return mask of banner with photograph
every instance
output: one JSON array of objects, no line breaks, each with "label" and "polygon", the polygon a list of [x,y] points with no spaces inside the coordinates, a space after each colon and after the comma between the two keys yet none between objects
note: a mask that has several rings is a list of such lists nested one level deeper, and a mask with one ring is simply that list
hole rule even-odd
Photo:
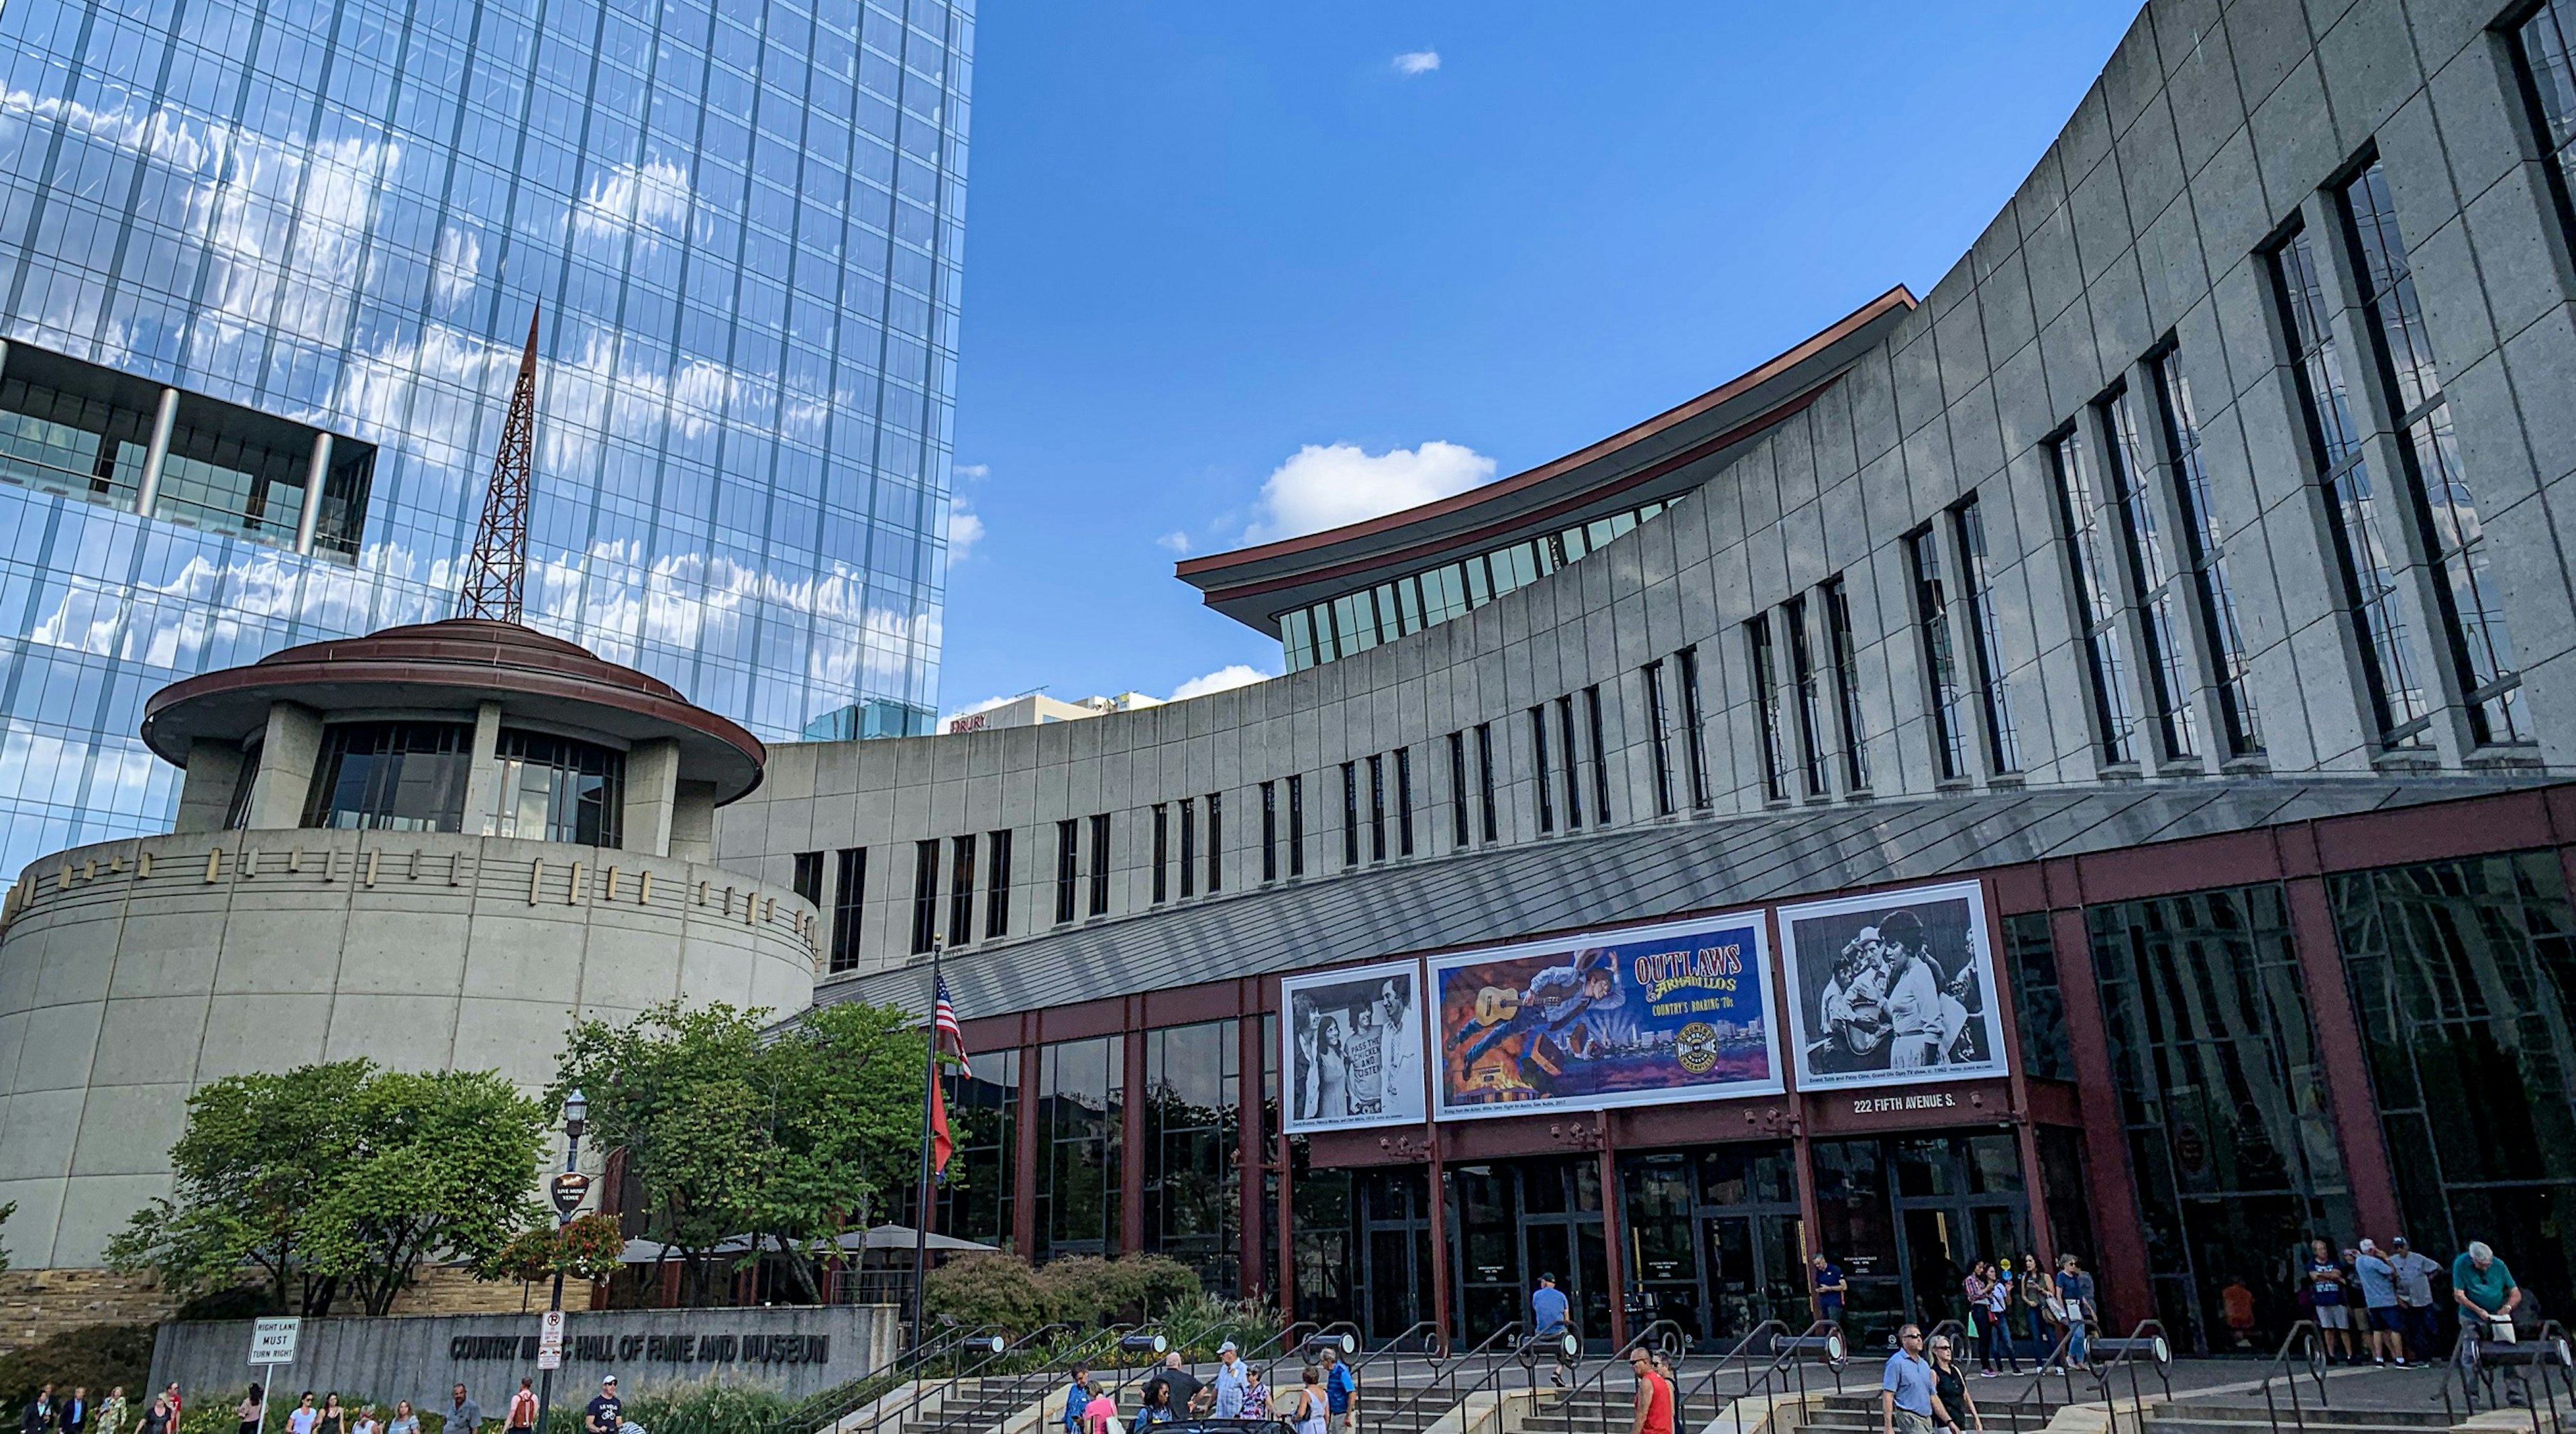
[{"label": "banner with photograph", "polygon": [[1893,1085],[2005,1075],[2008,1066],[1998,1016],[1992,952],[1981,887],[1973,881],[1779,908],[1800,1089]]},{"label": "banner with photograph", "polygon": [[1286,1076],[1288,1101],[1283,1124],[1288,1134],[1398,1123],[1421,1123],[1425,1117],[1425,1063],[1418,962],[1406,961],[1282,978],[1281,1070]]},{"label": "banner with photograph", "polygon": [[1783,1090],[1765,927],[1757,912],[1520,944],[1439,958],[1430,967],[1439,1041],[1438,1112],[1443,1118],[1491,1116],[1778,1093]]}]

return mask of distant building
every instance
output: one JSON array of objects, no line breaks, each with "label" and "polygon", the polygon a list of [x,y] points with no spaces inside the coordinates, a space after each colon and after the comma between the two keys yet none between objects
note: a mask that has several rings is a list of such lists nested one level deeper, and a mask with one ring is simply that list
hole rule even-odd
[{"label": "distant building", "polygon": [[944,731],[953,734],[1035,726],[1096,716],[1106,713],[1133,711],[1163,705],[1162,700],[1132,690],[1111,696],[1091,696],[1069,703],[1034,691],[988,707],[948,718]]}]

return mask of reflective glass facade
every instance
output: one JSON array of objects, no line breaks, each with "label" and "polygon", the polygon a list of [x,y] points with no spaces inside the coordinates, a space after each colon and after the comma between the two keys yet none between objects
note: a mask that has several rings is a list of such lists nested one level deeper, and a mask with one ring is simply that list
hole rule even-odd
[{"label": "reflective glass facade", "polygon": [[[115,370],[153,394],[177,391],[174,453],[150,516],[134,513],[135,483],[43,483],[0,470],[0,800],[7,869],[67,843],[166,829],[179,778],[135,739],[143,698],[166,683],[306,640],[449,616],[531,307],[544,308],[528,620],[657,676],[771,739],[846,715],[935,705],[973,0],[196,0],[153,6],[25,0],[0,8],[8,69],[0,100],[0,386],[58,358]],[[357,515],[325,511],[312,542],[250,510],[263,492],[290,514],[306,470],[294,449],[248,461],[214,437],[195,443],[191,405],[230,404],[373,451]]]}]

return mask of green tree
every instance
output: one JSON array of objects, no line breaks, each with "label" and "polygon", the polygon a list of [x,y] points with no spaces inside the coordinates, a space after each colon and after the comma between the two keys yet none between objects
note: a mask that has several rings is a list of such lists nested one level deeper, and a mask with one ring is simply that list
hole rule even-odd
[{"label": "green tree", "polygon": [[397,1073],[357,1060],[217,1080],[191,1096],[188,1128],[172,1149],[176,1193],[139,1211],[108,1247],[109,1264],[122,1271],[156,1270],[171,1289],[184,1294],[230,1287],[245,1268],[258,1270],[276,1306],[322,1316],[345,1289],[371,1314],[384,1314],[426,1258],[485,1259],[543,1215],[531,1194],[547,1110],[492,1072]]}]

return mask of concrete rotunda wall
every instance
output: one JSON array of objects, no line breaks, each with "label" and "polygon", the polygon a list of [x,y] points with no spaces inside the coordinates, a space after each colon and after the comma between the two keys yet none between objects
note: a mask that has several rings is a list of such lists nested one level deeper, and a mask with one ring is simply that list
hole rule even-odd
[{"label": "concrete rotunda wall", "polygon": [[5,1236],[19,1266],[91,1266],[133,1210],[169,1189],[167,1149],[184,1128],[186,1097],[200,1084],[230,1075],[361,1056],[401,1069],[494,1069],[528,1089],[551,1080],[563,1032],[574,1016],[622,1019],[658,1001],[723,1002],[793,1013],[811,1002],[815,911],[795,894],[713,866],[631,852],[506,839],[391,831],[276,830],[149,837],[75,848],[30,866],[14,891],[0,941],[0,1199],[19,1202]]}]

